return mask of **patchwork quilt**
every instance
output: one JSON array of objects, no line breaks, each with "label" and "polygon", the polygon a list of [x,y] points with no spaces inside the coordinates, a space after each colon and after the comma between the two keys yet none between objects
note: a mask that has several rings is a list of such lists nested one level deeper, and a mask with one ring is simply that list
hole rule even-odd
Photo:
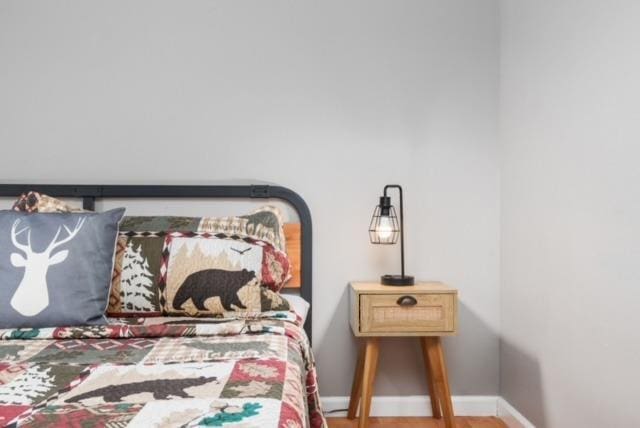
[{"label": "patchwork quilt", "polygon": [[0,426],[21,427],[195,427],[325,427],[326,423],[321,410],[312,353],[300,319],[291,312],[267,312],[236,318],[132,318],[110,319],[108,325],[35,329],[0,330]]}]

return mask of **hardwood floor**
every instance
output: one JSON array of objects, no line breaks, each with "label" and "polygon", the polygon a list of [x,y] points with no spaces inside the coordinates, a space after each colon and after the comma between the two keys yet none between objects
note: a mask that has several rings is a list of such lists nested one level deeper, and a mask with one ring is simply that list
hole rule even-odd
[{"label": "hardwood floor", "polygon": [[[369,421],[369,427],[374,428],[444,428],[444,420],[424,417],[396,417],[392,418],[388,417],[371,417]],[[506,424],[496,417],[455,417],[456,427],[459,428],[507,428]],[[358,419],[350,420],[346,418],[332,418],[327,418],[329,428],[355,428],[358,424]]]}]

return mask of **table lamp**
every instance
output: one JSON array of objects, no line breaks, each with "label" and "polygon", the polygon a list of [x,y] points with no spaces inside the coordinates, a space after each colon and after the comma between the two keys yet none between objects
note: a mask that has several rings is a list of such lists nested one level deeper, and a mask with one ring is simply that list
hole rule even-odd
[{"label": "table lamp", "polygon": [[[369,229],[369,236],[372,244],[380,244],[389,245],[396,244],[399,236],[400,240],[401,262],[401,275],[391,275],[387,274],[380,277],[382,285],[401,286],[405,286],[414,285],[414,277],[405,275],[404,256],[404,234],[403,211],[403,195],[402,186],[393,184],[395,185],[385,185],[383,196],[380,197],[379,203],[374,210]],[[395,207],[391,204],[391,198],[387,194],[388,189],[398,189],[399,193],[400,213],[400,221],[399,225]]]}]

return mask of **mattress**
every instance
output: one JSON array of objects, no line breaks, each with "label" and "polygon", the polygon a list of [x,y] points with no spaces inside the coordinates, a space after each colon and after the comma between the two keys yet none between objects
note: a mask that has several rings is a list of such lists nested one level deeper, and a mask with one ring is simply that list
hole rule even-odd
[{"label": "mattress", "polygon": [[310,305],[305,299],[300,296],[291,294],[282,294],[283,297],[288,301],[291,306],[292,310],[298,315],[299,315],[302,320],[302,324],[304,325],[309,311]]},{"label": "mattress", "polygon": [[326,423],[321,411],[313,356],[299,316],[292,312],[269,312],[241,318],[223,319],[165,318],[111,319],[103,326],[0,330],[0,426],[39,427],[193,427],[197,426],[250,427],[324,427]]}]

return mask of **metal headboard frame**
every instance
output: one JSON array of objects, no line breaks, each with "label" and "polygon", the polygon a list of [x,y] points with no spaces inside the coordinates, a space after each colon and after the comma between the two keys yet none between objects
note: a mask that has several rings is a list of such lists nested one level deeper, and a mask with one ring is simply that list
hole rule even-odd
[{"label": "metal headboard frame", "polygon": [[[57,197],[81,198],[83,202],[83,209],[94,210],[96,199],[117,198],[130,198],[134,199],[155,198],[165,198],[169,199],[184,198],[212,199],[219,198],[246,199],[278,199],[289,203],[297,212],[301,226],[301,282],[300,295],[308,302],[312,304],[312,224],[310,211],[307,204],[299,194],[285,187],[266,185],[118,185],[55,185],[33,184],[0,184],[0,197],[16,197],[28,191],[34,191]],[[304,327],[310,342],[312,338],[312,316],[310,307]]]}]

